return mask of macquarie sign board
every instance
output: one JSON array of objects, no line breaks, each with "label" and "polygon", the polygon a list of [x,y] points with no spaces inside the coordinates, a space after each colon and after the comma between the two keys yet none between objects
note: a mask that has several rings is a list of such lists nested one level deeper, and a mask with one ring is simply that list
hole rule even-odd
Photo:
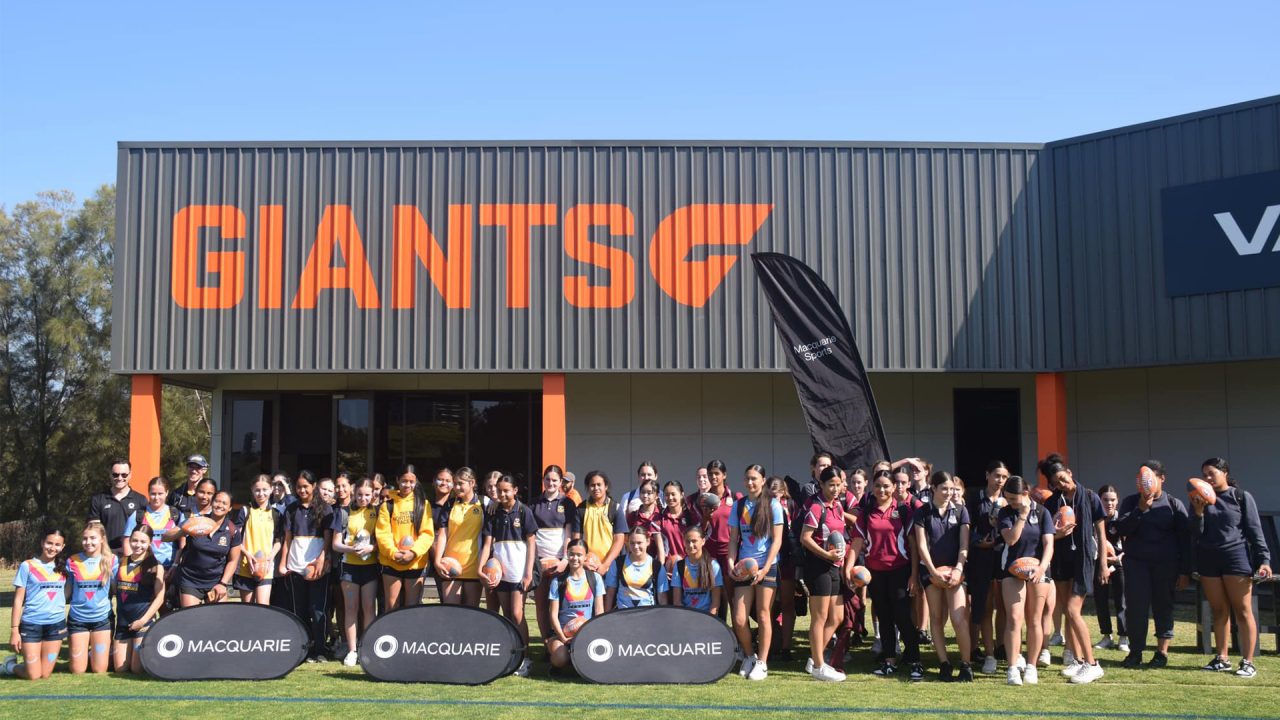
[{"label": "macquarie sign board", "polygon": [[141,662],[144,670],[153,677],[165,680],[262,680],[283,677],[303,662],[308,653],[309,639],[305,627],[294,615],[276,607],[239,603],[220,603],[184,609],[161,617],[148,631],[141,650]]},{"label": "macquarie sign board", "polygon": [[1167,188],[1162,191],[1162,205],[1166,290],[1170,297],[1280,286],[1280,170]]},{"label": "macquarie sign board", "polygon": [[570,647],[574,668],[584,679],[601,684],[648,684],[652,683],[701,684],[715,682],[728,673],[740,656],[735,638],[723,621],[713,616],[685,608],[672,606],[651,606],[615,611],[594,617],[585,624],[573,639]]}]

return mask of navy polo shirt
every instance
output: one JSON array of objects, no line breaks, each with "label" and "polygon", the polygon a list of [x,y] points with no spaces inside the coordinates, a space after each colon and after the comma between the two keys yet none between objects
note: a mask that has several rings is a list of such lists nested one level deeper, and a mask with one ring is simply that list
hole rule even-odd
[{"label": "navy polo shirt", "polygon": [[940,511],[931,503],[918,508],[914,517],[914,526],[923,528],[931,559],[935,567],[954,566],[959,558],[961,528],[970,525],[969,513],[963,505],[950,504]]},{"label": "navy polo shirt", "polygon": [[[1006,569],[1014,560],[1024,557],[1042,557],[1043,534],[1054,535],[1054,526],[1052,516],[1043,506],[1036,504],[1032,508],[1025,523],[1019,540],[1012,545],[1007,545],[1002,555],[1001,567]],[[999,512],[997,528],[1001,531],[1013,528],[1017,519],[1017,511],[1010,507],[1005,507]]]}]

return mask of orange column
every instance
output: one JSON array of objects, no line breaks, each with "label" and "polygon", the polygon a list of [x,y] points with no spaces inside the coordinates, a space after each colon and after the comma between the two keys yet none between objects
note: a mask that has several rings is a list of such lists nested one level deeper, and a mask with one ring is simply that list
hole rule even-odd
[{"label": "orange column", "polygon": [[1043,458],[1051,453],[1056,452],[1068,458],[1065,377],[1064,373],[1039,373],[1036,377],[1037,435],[1037,448],[1038,458]]},{"label": "orange column", "polygon": [[161,412],[162,382],[159,375],[133,375],[132,380],[129,459],[131,464],[131,487],[145,495],[147,484],[151,478],[161,474]]},{"label": "orange column", "polygon": [[567,453],[567,432],[565,394],[565,375],[561,373],[548,373],[543,375],[542,420],[542,466],[554,464],[564,467]]}]

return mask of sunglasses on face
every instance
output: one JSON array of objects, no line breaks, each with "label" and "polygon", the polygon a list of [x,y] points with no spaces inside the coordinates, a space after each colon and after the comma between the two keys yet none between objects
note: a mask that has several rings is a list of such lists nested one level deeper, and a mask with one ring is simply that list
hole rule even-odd
[{"label": "sunglasses on face", "polygon": [[131,474],[127,472],[123,473],[118,473],[112,472],[110,477],[116,478],[120,478],[127,477]]}]

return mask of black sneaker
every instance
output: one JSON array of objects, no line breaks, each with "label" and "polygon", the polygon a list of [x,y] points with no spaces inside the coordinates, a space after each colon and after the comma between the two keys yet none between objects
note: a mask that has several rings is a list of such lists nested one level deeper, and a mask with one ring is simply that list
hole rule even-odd
[{"label": "black sneaker", "polygon": [[1210,662],[1203,666],[1202,670],[1218,672],[1228,672],[1232,671],[1232,666],[1226,658],[1215,656]]},{"label": "black sneaker", "polygon": [[949,662],[942,662],[939,667],[939,677],[942,682],[951,682],[953,678],[953,665]]},{"label": "black sneaker", "polygon": [[1002,645],[997,645],[994,656],[998,662],[1003,662],[1007,660],[1007,653],[1005,647]]},{"label": "black sneaker", "polygon": [[920,630],[918,634],[919,643],[926,644],[932,643],[932,639],[931,634],[929,630]]},{"label": "black sneaker", "polygon": [[925,673],[923,666],[919,663],[913,663],[910,668],[909,677],[910,681],[919,681],[924,679]]},{"label": "black sneaker", "polygon": [[882,677],[890,677],[897,673],[896,665],[886,661],[881,663],[879,667],[873,671],[874,675]]},{"label": "black sneaker", "polygon": [[958,674],[957,681],[963,683],[972,682],[974,678],[971,664],[966,662],[962,664]]},{"label": "black sneaker", "polygon": [[1159,669],[1167,667],[1168,663],[1167,655],[1161,652],[1156,651],[1146,666],[1151,669]]},{"label": "black sneaker", "polygon": [[1122,667],[1128,669],[1139,669],[1142,665],[1142,658],[1140,653],[1132,652],[1122,661]]},{"label": "black sneaker", "polygon": [[1242,659],[1238,670],[1236,670],[1234,674],[1238,677],[1249,679],[1255,677],[1257,672],[1254,664],[1250,661]]}]

